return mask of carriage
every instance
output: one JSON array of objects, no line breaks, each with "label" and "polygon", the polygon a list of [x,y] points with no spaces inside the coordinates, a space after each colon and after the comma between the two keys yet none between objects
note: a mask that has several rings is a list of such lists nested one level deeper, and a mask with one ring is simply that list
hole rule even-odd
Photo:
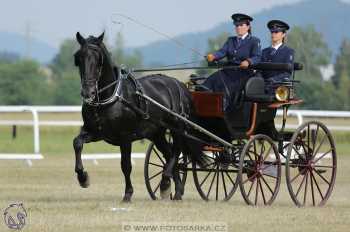
[{"label": "carriage", "polygon": [[[320,206],[324,205],[330,196],[334,186],[336,176],[337,162],[335,143],[330,132],[325,125],[317,121],[305,122],[294,131],[287,131],[285,127],[289,107],[302,103],[295,93],[295,89],[298,84],[294,79],[295,72],[302,69],[302,65],[297,63],[293,65],[285,64],[260,63],[251,68],[255,70],[292,70],[293,78],[287,81],[268,83],[261,77],[257,76],[249,79],[239,96],[235,98],[236,108],[231,112],[223,112],[223,93],[215,93],[201,90],[200,80],[204,78],[192,76],[187,86],[191,92],[196,113],[199,120],[193,126],[199,128],[201,135],[195,137],[203,143],[202,154],[209,161],[203,166],[199,165],[194,161],[190,161],[187,156],[181,155],[175,168],[179,169],[181,181],[185,185],[188,172],[192,171],[195,187],[203,200],[229,200],[234,194],[238,187],[245,202],[249,205],[271,205],[277,197],[282,179],[283,172],[290,196],[296,206],[303,206],[307,205]],[[144,170],[145,183],[150,196],[154,200],[160,198],[160,181],[165,162],[163,157],[152,142],[147,149]],[[281,125],[275,124],[276,109],[281,109],[283,113]],[[221,64],[220,68],[230,68],[230,66]],[[167,142],[172,143],[170,134]],[[267,88],[273,91],[266,93]]]}]

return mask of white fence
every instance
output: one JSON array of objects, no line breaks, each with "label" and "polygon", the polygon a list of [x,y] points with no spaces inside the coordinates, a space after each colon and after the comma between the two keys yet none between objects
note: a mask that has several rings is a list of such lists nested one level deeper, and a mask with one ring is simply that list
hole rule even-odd
[{"label": "white fence", "polygon": [[[0,159],[16,159],[25,160],[30,167],[32,164],[31,160],[40,159],[44,158],[40,152],[40,126],[81,126],[83,125],[82,121],[63,120],[47,121],[43,121],[39,120],[39,113],[81,113],[81,106],[0,106],[0,125],[20,126],[22,125],[29,126],[33,126],[33,135],[34,151],[33,153],[19,154],[0,154]],[[291,125],[287,124],[286,128],[296,128],[303,123],[304,117],[329,118],[350,118],[350,112],[340,111],[320,111],[298,110],[288,110],[288,116],[295,116],[298,120],[298,125]],[[22,112],[30,112],[32,115],[32,120],[1,120],[1,113],[20,113]],[[96,165],[98,159],[111,159],[120,158],[120,154],[83,154],[82,159],[93,160]],[[345,125],[337,126],[331,125],[327,125],[330,130],[350,131],[350,125]],[[131,155],[134,158],[143,158],[145,154],[136,153]],[[282,116],[282,111],[277,111],[278,116]]]}]

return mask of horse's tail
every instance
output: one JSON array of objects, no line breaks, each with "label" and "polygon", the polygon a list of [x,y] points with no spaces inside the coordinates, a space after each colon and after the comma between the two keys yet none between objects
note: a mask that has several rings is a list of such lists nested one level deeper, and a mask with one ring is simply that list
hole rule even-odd
[{"label": "horse's tail", "polygon": [[192,161],[194,162],[201,167],[203,167],[211,160],[208,160],[208,157],[203,154],[203,144],[200,142],[194,139],[186,137],[183,140],[182,152]]}]

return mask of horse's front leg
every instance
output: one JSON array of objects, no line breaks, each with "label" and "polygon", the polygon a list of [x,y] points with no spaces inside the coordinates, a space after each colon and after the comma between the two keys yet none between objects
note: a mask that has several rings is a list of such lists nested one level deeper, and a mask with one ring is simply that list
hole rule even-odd
[{"label": "horse's front leg", "polygon": [[75,152],[75,159],[76,157],[75,166],[75,171],[77,175],[78,180],[81,187],[86,188],[89,186],[89,178],[88,174],[84,169],[81,157],[83,146],[84,143],[88,143],[94,141],[99,141],[95,137],[82,129],[80,133],[77,137],[75,137],[73,141],[73,145]]},{"label": "horse's front leg", "polygon": [[121,165],[122,171],[124,175],[125,179],[125,194],[123,198],[123,201],[126,202],[130,202],[133,194],[133,189],[130,176],[131,174],[132,169],[131,156],[131,143],[125,143],[120,146],[121,152]]}]

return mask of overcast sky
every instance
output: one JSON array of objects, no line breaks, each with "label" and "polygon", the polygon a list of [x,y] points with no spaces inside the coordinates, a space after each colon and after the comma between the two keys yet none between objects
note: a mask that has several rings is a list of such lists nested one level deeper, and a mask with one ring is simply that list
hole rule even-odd
[{"label": "overcast sky", "polygon": [[[162,39],[162,37],[128,21],[112,14],[117,13],[123,13],[157,29],[171,36],[177,35],[186,32],[195,32],[205,30],[210,28],[221,22],[229,20],[232,13],[237,12],[242,12],[250,14],[279,5],[286,4],[292,4],[302,0],[211,0],[209,1],[199,0],[106,0],[5,0],[0,0],[1,5],[0,12],[0,31],[5,31],[25,34],[27,24],[29,24],[32,36],[40,39],[53,46],[58,47],[59,43],[65,38],[74,36],[77,30],[86,35],[93,34],[99,34],[104,28],[110,38],[120,30],[124,33],[127,46],[134,46],[143,45],[155,40]],[[118,21],[122,22],[124,26],[118,24],[114,24],[113,21]]]}]

